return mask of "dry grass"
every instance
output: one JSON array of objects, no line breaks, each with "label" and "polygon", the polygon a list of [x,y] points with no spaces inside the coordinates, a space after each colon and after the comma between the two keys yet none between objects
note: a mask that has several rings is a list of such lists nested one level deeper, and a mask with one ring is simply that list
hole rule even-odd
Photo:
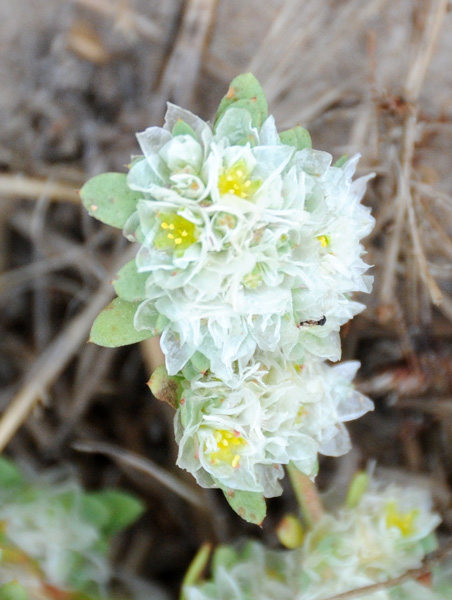
[{"label": "dry grass", "polygon": [[[356,450],[340,461],[324,461],[320,483],[341,486],[349,473],[372,457],[399,477],[416,478],[431,487],[444,518],[443,535],[449,536],[452,525],[451,489],[452,479],[452,168],[452,72],[450,68],[452,23],[446,0],[268,0],[192,0],[181,1],[29,0],[0,4],[0,169],[0,200],[4,207],[0,218],[2,335],[0,444],[11,455],[36,466],[70,461],[89,487],[117,483],[135,490],[151,508],[142,522],[117,549],[115,558],[154,585],[152,598],[175,597],[177,586],[193,553],[207,539],[224,542],[249,531],[274,543],[273,522],[294,502],[291,492],[270,504],[270,517],[259,535],[232,516],[215,493],[196,489],[191,479],[175,469],[170,408],[152,399],[145,385],[150,372],[161,359],[154,345],[112,351],[85,344],[92,319],[113,293],[107,284],[119,263],[125,262],[125,242],[115,233],[92,222],[78,207],[75,191],[89,175],[108,170],[121,170],[136,150],[134,132],[161,121],[167,99],[210,118],[230,79],[240,72],[251,69],[262,82],[280,128],[300,123],[311,130],[315,146],[337,155],[361,152],[360,173],[376,172],[367,197],[378,224],[367,241],[370,263],[374,264],[375,286],[367,311],[344,330],[344,355],[362,360],[361,387],[375,399],[378,410],[351,427]],[[146,474],[132,465],[148,460]],[[169,485],[151,474],[166,474]]]}]

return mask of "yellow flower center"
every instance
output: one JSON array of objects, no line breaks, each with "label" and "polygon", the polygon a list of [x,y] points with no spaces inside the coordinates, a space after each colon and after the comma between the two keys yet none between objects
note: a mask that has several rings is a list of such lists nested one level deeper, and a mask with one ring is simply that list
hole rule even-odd
[{"label": "yellow flower center", "polygon": [[220,173],[218,181],[218,188],[221,195],[231,194],[247,200],[253,196],[261,185],[261,180],[253,180],[249,178],[250,173],[246,165],[244,160],[239,160],[230,167]]},{"label": "yellow flower center", "polygon": [[166,251],[175,249],[184,250],[197,241],[196,230],[196,226],[191,222],[175,213],[161,213],[159,216],[160,225],[159,230],[154,239],[154,245],[156,249]]},{"label": "yellow flower center", "polygon": [[217,449],[209,455],[212,464],[226,463],[235,468],[239,467],[240,463],[240,452],[247,443],[236,431],[233,432],[225,430],[214,430],[214,438],[217,445]]},{"label": "yellow flower center", "polygon": [[386,525],[388,528],[395,527],[399,529],[404,537],[411,535],[415,532],[415,521],[418,515],[419,511],[415,509],[405,513],[400,512],[397,508],[396,502],[389,502],[386,508]]},{"label": "yellow flower center", "polygon": [[322,235],[317,237],[322,247],[323,248],[327,248],[330,244],[330,237],[327,235]]}]

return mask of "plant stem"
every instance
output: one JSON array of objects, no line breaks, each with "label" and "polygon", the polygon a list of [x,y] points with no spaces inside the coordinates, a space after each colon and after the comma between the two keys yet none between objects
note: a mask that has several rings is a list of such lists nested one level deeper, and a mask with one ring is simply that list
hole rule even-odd
[{"label": "plant stem", "polygon": [[311,479],[302,473],[290,462],[287,467],[292,486],[306,524],[310,528],[321,518],[324,512],[316,486],[311,480]]}]

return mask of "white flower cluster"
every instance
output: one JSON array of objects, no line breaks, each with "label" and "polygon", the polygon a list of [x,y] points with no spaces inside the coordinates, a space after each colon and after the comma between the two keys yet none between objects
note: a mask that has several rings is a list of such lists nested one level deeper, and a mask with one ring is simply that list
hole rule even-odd
[{"label": "white flower cluster", "polygon": [[[272,117],[268,117],[259,130],[253,127],[250,113],[242,108],[229,107],[215,129],[188,111],[169,105],[164,128],[152,127],[137,135],[144,157],[133,164],[128,175],[128,187],[144,195],[124,230],[131,240],[138,235],[142,244],[136,259],[139,271],[147,274],[146,296],[135,316],[136,330],[152,328],[159,314],[168,319],[160,340],[170,375],[179,372],[197,350],[209,358],[211,371],[227,383],[237,370],[245,367],[257,350],[283,353],[289,360],[304,361],[311,355],[334,360],[340,359],[339,328],[364,307],[349,297],[355,291],[370,291],[370,279],[362,274],[368,269],[360,257],[363,252],[360,240],[372,230],[373,220],[368,209],[360,204],[368,177],[351,182],[358,158],[352,158],[341,167],[331,166],[332,157],[327,153],[306,148],[299,150],[281,142]],[[187,126],[189,133],[177,133],[181,122]]]},{"label": "white flower cluster", "polygon": [[139,517],[143,510],[141,502],[128,494],[117,490],[104,490],[96,492],[84,492],[82,488],[66,470],[53,470],[37,475],[33,473],[23,474],[12,461],[0,456],[0,597],[19,600],[27,597],[52,600],[58,597],[93,599],[105,596],[112,573],[107,557],[111,537]]},{"label": "white flower cluster", "polygon": [[[340,593],[400,576],[408,570],[419,567],[424,556],[435,547],[434,530],[441,519],[432,512],[430,496],[416,488],[381,487],[373,482],[369,491],[365,492],[359,504],[352,509],[343,508],[336,514],[325,514],[307,535],[301,549],[277,553],[266,550],[259,544],[253,544],[233,560],[221,560],[221,551],[213,567],[213,580],[184,589],[186,600],[247,600],[253,598],[264,600],[305,600],[321,600]],[[441,594],[441,589],[430,588],[420,583],[412,581],[395,588],[385,589],[361,596],[359,600],[444,600],[450,596]]]},{"label": "white flower cluster", "polygon": [[[302,552],[303,570],[307,594],[311,600],[316,600],[348,590],[397,577],[409,570],[420,566],[425,554],[435,548],[435,541],[431,534],[440,522],[439,516],[432,512],[432,503],[428,491],[417,488],[400,488],[394,485],[384,488],[373,482],[358,504],[352,508],[343,508],[334,516],[326,514],[307,535]],[[388,600],[392,597],[388,589],[362,597],[371,600]],[[426,589],[423,598],[429,598]],[[406,598],[417,598],[413,595]]]},{"label": "white flower cluster", "polygon": [[360,364],[355,361],[330,367],[319,360],[312,360],[302,367],[296,367],[287,361],[277,360],[270,354],[258,354],[250,372],[233,390],[211,375],[186,383],[176,418],[176,438],[179,444],[178,464],[195,475],[200,486],[230,488],[264,493],[266,497],[279,495],[282,491],[277,480],[284,475],[280,465],[292,462],[302,472],[310,476],[317,474],[317,453],[333,456],[342,455],[350,449],[349,435],[342,423],[357,418],[372,408],[372,403],[351,387],[350,382]]},{"label": "white flower cluster", "polygon": [[289,553],[270,551],[258,543],[248,543],[241,553],[238,553],[228,546],[218,548],[214,557],[216,563],[213,568],[213,580],[204,582],[198,586],[186,587],[183,591],[183,597],[188,600],[295,600],[294,592],[297,588],[298,577],[296,573],[296,565]]},{"label": "white flower cluster", "polygon": [[372,408],[372,403],[355,392],[350,383],[358,365],[353,363],[332,369],[323,361],[340,359],[339,328],[364,307],[352,299],[353,292],[368,292],[371,286],[360,240],[371,231],[374,220],[361,202],[368,176],[352,182],[358,156],[332,166],[332,155],[310,148],[310,143],[287,143],[287,137],[278,133],[272,116],[266,117],[256,127],[252,112],[237,101],[222,111],[214,127],[187,111],[170,104],[163,128],[151,127],[137,135],[144,156],[133,161],[126,182],[131,191],[142,195],[124,227],[127,238],[142,243],[136,257],[137,270],[145,278],[144,296],[135,313],[134,326],[137,331],[159,330],[168,375],[187,377],[176,417],[176,434],[180,447],[178,464],[193,473],[201,485],[264,493],[268,498],[280,493],[281,465],[293,462],[305,475],[315,476],[319,452],[336,456],[349,450],[349,439],[342,422],[359,417]]},{"label": "white flower cluster", "polygon": [[[39,577],[40,571],[48,584],[63,589],[70,587],[77,581],[83,583],[89,582],[102,586],[106,583],[110,576],[110,568],[102,550],[102,537],[99,529],[82,515],[82,490],[75,481],[68,479],[58,484],[45,477],[39,485],[16,488],[3,487],[0,491],[0,521],[5,539],[2,543],[3,551],[3,559],[0,563],[0,580],[5,576],[9,582],[14,572],[17,580],[27,587],[41,583]],[[11,545],[17,549],[11,552],[5,551]],[[33,566],[26,568],[27,561]],[[17,553],[19,561],[13,560]],[[13,558],[12,562],[7,561],[9,556]],[[24,574],[19,577],[19,569]]]}]

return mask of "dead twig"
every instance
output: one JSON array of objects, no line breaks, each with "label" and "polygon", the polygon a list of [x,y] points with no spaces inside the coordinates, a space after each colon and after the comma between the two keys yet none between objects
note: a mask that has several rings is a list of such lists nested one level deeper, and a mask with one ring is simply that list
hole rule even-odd
[{"label": "dead twig", "polygon": [[422,88],[427,69],[433,55],[439,33],[447,8],[447,0],[434,0],[422,34],[417,53],[408,70],[403,90],[403,97],[406,104],[406,114],[404,122],[400,156],[401,156],[397,187],[397,194],[394,202],[397,207],[393,231],[387,247],[385,266],[380,293],[380,301],[382,306],[381,315],[382,320],[393,317],[391,306],[393,302],[396,274],[396,265],[399,257],[401,240],[404,224],[405,215],[408,214],[408,222],[415,255],[419,265],[421,277],[428,288],[433,302],[438,305],[441,300],[441,293],[436,283],[428,270],[427,262],[423,251],[415,217],[411,192],[411,182],[412,166],[417,134],[417,101]]},{"label": "dead twig", "polygon": [[164,35],[163,29],[155,22],[144,15],[136,13],[123,3],[112,2],[108,0],[71,0],[75,3],[101,15],[115,20],[115,26],[127,33],[135,33],[153,42],[161,42]]},{"label": "dead twig", "polygon": [[174,44],[153,102],[153,113],[161,118],[166,100],[188,108],[191,107],[201,67],[201,60],[215,12],[216,0],[188,0],[185,4],[180,27]]},{"label": "dead twig", "polygon": [[[109,281],[120,266],[116,264],[106,282],[102,284],[85,309],[74,318],[59,334],[30,368],[26,378],[24,384],[7,408],[0,421],[0,451],[4,449],[19,428],[44,394],[46,389],[61,372],[78,349],[87,339],[90,328],[96,316],[111,299],[114,293]],[[134,256],[136,250],[132,245],[120,261],[121,265]]]},{"label": "dead twig", "polygon": [[408,581],[420,578],[430,573],[433,568],[445,560],[452,552],[452,539],[448,544],[441,549],[428,556],[424,561],[421,567],[415,569],[411,569],[401,576],[385,581],[366,586],[325,598],[324,600],[350,600],[355,598],[359,598],[365,595],[382,590],[398,586]]},{"label": "dead twig", "polygon": [[197,508],[203,510],[208,510],[206,503],[200,494],[174,476],[151,461],[129,451],[124,450],[108,443],[100,442],[76,442],[72,447],[78,451],[90,453],[98,453],[106,455],[121,463],[123,463],[151,476],[179,496]]},{"label": "dead twig", "polygon": [[70,184],[66,183],[40,179],[32,177],[5,174],[0,176],[0,196],[10,197],[8,198],[38,199],[44,197],[50,200],[68,202],[79,204],[80,200],[77,188]]}]

